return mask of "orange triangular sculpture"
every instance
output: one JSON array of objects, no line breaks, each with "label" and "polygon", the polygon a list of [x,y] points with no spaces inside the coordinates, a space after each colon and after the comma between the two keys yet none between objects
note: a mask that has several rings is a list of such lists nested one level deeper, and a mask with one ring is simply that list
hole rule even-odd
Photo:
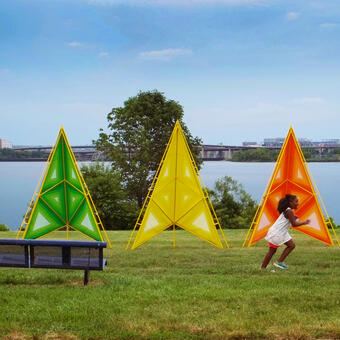
[{"label": "orange triangular sculpture", "polygon": [[287,194],[296,195],[299,199],[300,204],[295,213],[301,221],[308,219],[311,221],[309,225],[293,228],[299,231],[329,245],[334,245],[321,209],[316,193],[317,189],[313,185],[306,166],[304,157],[301,149],[292,127],[291,127],[284,142],[269,184],[263,196],[262,201],[251,227],[252,231],[251,235],[247,243],[248,247],[265,237],[270,227],[275,221],[279,215],[277,208],[279,200]]}]

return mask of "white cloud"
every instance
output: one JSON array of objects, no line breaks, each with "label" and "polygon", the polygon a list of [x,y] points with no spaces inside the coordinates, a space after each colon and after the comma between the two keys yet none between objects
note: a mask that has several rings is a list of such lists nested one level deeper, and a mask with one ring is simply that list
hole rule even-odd
[{"label": "white cloud", "polygon": [[300,14],[297,12],[288,12],[286,15],[286,19],[290,21],[297,20],[299,18]]},{"label": "white cloud", "polygon": [[107,52],[101,52],[97,55],[100,55],[98,56],[104,58],[109,56],[110,54]]},{"label": "white cloud", "polygon": [[0,68],[0,74],[9,74],[10,73],[10,69],[8,68]]},{"label": "white cloud", "polygon": [[337,27],[339,25],[335,23],[326,22],[324,23],[323,23],[319,25],[321,29],[330,30],[331,30]]},{"label": "white cloud", "polygon": [[140,57],[143,59],[154,60],[163,60],[167,61],[179,56],[184,56],[193,54],[191,49],[187,49],[177,48],[173,49],[169,48],[171,49],[156,50],[146,51],[140,53]]},{"label": "white cloud", "polygon": [[74,48],[85,47],[86,45],[87,44],[77,41],[70,41],[72,42],[68,42],[67,45],[70,47]]},{"label": "white cloud", "polygon": [[320,97],[302,97],[294,100],[295,103],[302,104],[308,104],[306,105],[315,104],[320,104],[324,103],[324,99]]},{"label": "white cloud", "polygon": [[89,4],[105,6],[121,4],[134,5],[138,5],[142,6],[146,5],[159,6],[167,6],[171,5],[176,6],[214,5],[236,6],[245,5],[264,5],[270,2],[272,2],[275,0],[86,0]]}]

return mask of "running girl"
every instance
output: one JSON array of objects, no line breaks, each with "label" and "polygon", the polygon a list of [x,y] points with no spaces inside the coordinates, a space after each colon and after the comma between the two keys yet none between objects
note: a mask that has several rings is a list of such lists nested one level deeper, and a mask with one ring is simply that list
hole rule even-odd
[{"label": "running girl", "polygon": [[285,258],[294,250],[295,244],[290,235],[288,231],[291,225],[297,227],[310,223],[310,220],[307,220],[300,222],[295,214],[294,215],[293,209],[297,209],[299,202],[297,197],[293,195],[288,194],[279,201],[278,208],[280,215],[273,225],[269,229],[266,237],[265,238],[269,243],[269,250],[265,256],[262,264],[261,269],[265,269],[273,256],[276,252],[278,247],[285,243],[286,247],[282,253],[278,261],[274,263],[275,266],[282,269],[286,269],[288,268],[284,262]]}]

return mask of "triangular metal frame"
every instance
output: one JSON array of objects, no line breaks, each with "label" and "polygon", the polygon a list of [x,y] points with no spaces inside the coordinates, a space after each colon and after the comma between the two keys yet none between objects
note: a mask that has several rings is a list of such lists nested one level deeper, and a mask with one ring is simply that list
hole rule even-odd
[{"label": "triangular metal frame", "polygon": [[[27,232],[27,228],[30,223],[35,209],[40,197],[41,197],[44,184],[58,144],[61,138],[63,138],[75,170],[76,170],[82,189],[82,193],[90,208],[91,213],[102,241],[104,241],[103,234],[104,235],[109,247],[111,248],[111,243],[92,198],[74,154],[63,127],[61,127],[56,140],[52,148],[39,181],[28,207],[18,232],[15,238],[20,238],[20,234],[23,232],[22,238],[24,238]],[[68,240],[69,238],[69,230],[72,229],[79,232],[88,238],[93,239],[86,234],[70,225],[66,224],[37,238],[41,238],[51,233],[66,227],[66,234]],[[76,212],[73,214],[72,219],[74,217],[80,206],[80,204]],[[52,208],[51,210],[57,215],[58,215]]]},{"label": "triangular metal frame", "polygon": [[[179,122],[177,121],[167,144],[166,148],[152,182],[145,199],[134,227],[127,244],[126,249],[129,249],[131,241],[133,237],[135,231],[140,228],[147,206],[150,201],[161,170],[168,152],[169,148],[177,130],[184,138],[186,149],[188,152],[193,170],[198,179],[200,184],[203,191],[205,201],[211,214],[216,231],[220,230],[222,237],[227,248],[229,248],[229,246],[217,216],[214,209],[207,190],[203,182],[187,141]],[[173,230],[173,248],[176,244],[175,238],[175,234],[176,224],[173,222],[172,226]],[[191,233],[205,241],[215,246],[217,246],[209,241],[192,232]],[[221,242],[221,249],[223,246]]]},{"label": "triangular metal frame", "polygon": [[[298,153],[302,160],[303,165],[305,168],[310,186],[316,199],[315,200],[324,222],[326,226],[330,226],[333,232],[336,241],[340,247],[340,242],[333,225],[330,219],[324,203],[316,185],[315,181],[313,177],[306,161],[299,143],[293,129],[291,125],[288,132],[283,145],[281,149],[271,176],[268,182],[265,190],[257,209],[245,239],[243,243],[242,247],[249,247],[253,244],[252,241],[258,226],[259,221],[266,205],[267,200],[271,192],[271,188],[281,164],[283,156],[285,152],[287,145],[290,136],[292,136],[297,149]],[[329,231],[327,227],[327,232],[331,241],[333,246],[333,240]],[[294,229],[300,232],[298,228]],[[325,216],[327,217],[327,221],[325,220]]]}]

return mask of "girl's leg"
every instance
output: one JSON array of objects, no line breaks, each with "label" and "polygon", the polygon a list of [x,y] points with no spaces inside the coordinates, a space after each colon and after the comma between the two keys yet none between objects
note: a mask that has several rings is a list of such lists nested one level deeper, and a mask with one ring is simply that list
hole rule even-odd
[{"label": "girl's leg", "polygon": [[261,266],[261,269],[265,269],[273,256],[276,253],[277,249],[278,248],[269,247],[268,251],[264,258],[263,262]]},{"label": "girl's leg", "polygon": [[292,239],[285,243],[286,247],[287,246],[282,253],[278,261],[279,262],[283,262],[288,255],[294,250],[295,246],[295,244],[293,240]]}]

